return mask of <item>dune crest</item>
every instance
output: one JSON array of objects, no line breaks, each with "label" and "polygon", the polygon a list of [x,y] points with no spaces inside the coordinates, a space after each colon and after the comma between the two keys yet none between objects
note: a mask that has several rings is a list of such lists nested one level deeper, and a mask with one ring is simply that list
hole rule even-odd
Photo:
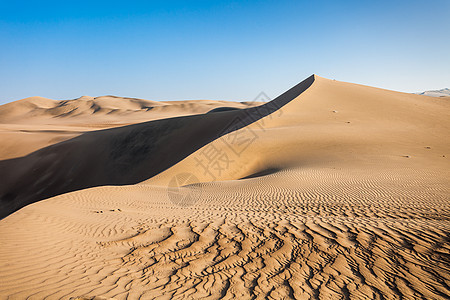
[{"label": "dune crest", "polygon": [[[209,111],[205,114],[201,114],[158,120],[103,130],[87,132],[77,137],[41,149],[24,157],[0,161],[0,174],[8,174],[8,177],[0,188],[0,216],[4,216],[28,204],[60,194],[95,186],[135,184],[152,177],[177,163],[193,152],[223,135],[243,128],[276,111],[291,101],[310,86],[314,80],[312,76],[267,104],[254,107],[221,111]],[[43,178],[48,179],[43,187]],[[166,154],[172,152],[171,156]]]}]

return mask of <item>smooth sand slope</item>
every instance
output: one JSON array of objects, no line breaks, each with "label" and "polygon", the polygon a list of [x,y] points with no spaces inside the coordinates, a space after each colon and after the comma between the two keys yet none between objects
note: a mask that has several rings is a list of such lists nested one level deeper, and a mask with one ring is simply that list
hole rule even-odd
[{"label": "smooth sand slope", "polygon": [[[40,176],[32,175],[29,167],[41,156],[32,153],[15,161],[19,176],[1,189],[6,190],[22,179],[27,183],[17,190],[15,202],[44,189],[84,177],[89,185],[109,166],[115,166],[111,172],[129,179],[137,172],[139,183],[121,186],[99,186],[64,194],[26,206],[0,221],[0,298],[19,299],[90,299],[94,297],[121,299],[218,298],[271,299],[447,299],[450,295],[450,178],[449,161],[450,99],[407,94],[330,80],[314,76],[281,96],[264,109],[218,110],[208,114],[149,122],[107,130],[97,130],[40,150],[45,159]],[[126,145],[134,145],[130,137],[141,130],[145,133],[138,140],[154,150],[134,153],[136,146],[116,147],[109,139],[119,138]],[[118,150],[122,156],[131,157],[144,153],[124,170],[115,173],[117,165],[110,153]],[[70,161],[80,159],[84,172],[70,173]],[[26,176],[45,177],[37,184]],[[14,169],[12,160],[6,160],[3,166]],[[160,166],[159,172],[143,170]],[[90,136],[98,143],[93,148]],[[172,128],[168,136],[163,128]]]}]

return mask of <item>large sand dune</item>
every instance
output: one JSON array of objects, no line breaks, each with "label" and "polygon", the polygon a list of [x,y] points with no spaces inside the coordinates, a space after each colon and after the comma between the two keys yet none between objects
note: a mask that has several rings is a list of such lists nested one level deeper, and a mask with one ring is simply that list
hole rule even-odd
[{"label": "large sand dune", "polygon": [[[43,148],[24,157],[0,161],[0,174],[8,174],[0,188],[0,218],[30,203],[64,193],[85,188],[104,185],[135,184],[152,177],[178,162],[193,152],[221,136],[244,127],[275,112],[309,87],[314,80],[312,76],[271,102],[258,106],[254,102],[245,105],[254,107],[243,109],[237,108],[245,104],[239,102],[225,107],[219,106],[203,114],[163,119],[104,130],[87,132],[77,137]],[[15,104],[22,106],[22,100]],[[103,106],[108,106],[103,102]]]},{"label": "large sand dune", "polygon": [[[68,134],[63,141],[42,143],[42,138],[31,154],[33,141],[16,144],[16,148],[25,148],[23,156],[0,161],[0,175],[5,179],[0,186],[3,216],[28,203],[52,196],[57,196],[25,206],[0,221],[0,298],[19,299],[90,299],[94,297],[121,299],[187,298],[300,299],[447,299],[450,295],[450,176],[449,161],[450,103],[448,98],[437,98],[401,93],[330,80],[313,76],[264,106],[247,108],[250,104],[225,104],[205,109],[196,101],[187,112],[179,111],[170,115],[133,121],[133,112],[120,112],[109,125],[91,109],[79,107],[80,115],[49,117],[47,113],[56,106],[54,100],[40,99],[21,101],[45,107],[27,121],[17,121],[18,116],[31,114],[28,105],[16,105],[17,109],[0,107],[0,121],[10,136],[22,134],[13,130],[14,126],[84,128],[82,124],[95,124],[90,129]],[[143,100],[106,98],[98,106],[107,109],[138,104],[136,115],[141,114]]]}]

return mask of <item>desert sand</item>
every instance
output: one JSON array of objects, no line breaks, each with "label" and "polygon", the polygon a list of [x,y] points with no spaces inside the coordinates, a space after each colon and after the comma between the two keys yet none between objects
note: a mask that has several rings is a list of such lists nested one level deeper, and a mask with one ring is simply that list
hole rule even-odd
[{"label": "desert sand", "polygon": [[109,96],[61,101],[33,97],[0,106],[0,210],[3,218],[0,222],[0,299],[7,299],[315,299],[447,299],[450,295],[450,98],[408,94],[327,79],[314,75],[268,103],[241,103],[221,101],[193,101],[161,102]]}]

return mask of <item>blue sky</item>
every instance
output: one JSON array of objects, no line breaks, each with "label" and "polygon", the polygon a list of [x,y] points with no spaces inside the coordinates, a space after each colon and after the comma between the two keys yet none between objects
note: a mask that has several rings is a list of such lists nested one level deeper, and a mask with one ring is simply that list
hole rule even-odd
[{"label": "blue sky", "polygon": [[57,99],[72,99],[84,95],[97,96],[109,94],[159,100],[206,99],[251,100],[263,91],[273,98],[313,73],[329,78],[408,92],[450,87],[450,16],[450,0],[408,1],[170,1],[70,1],[0,1],[0,104],[34,95]]}]

